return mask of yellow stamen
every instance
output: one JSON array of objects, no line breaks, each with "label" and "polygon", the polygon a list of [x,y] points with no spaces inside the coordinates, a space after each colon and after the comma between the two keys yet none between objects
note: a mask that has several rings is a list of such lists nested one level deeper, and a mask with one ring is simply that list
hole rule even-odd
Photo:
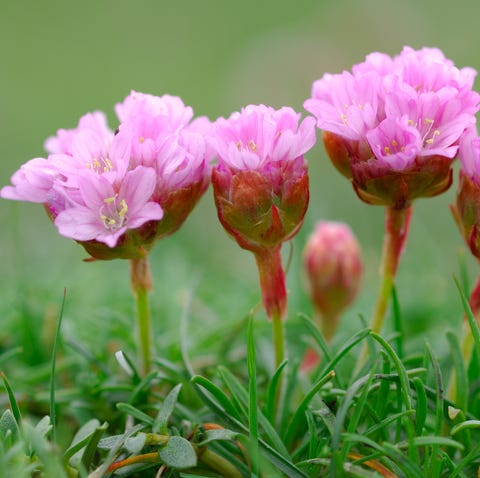
[{"label": "yellow stamen", "polygon": [[103,199],[106,204],[110,204],[115,201],[116,197],[117,196],[113,196],[113,197]]},{"label": "yellow stamen", "polygon": [[140,136],[139,139],[139,143],[142,144],[143,144],[143,143],[145,140],[146,139],[142,136]]},{"label": "yellow stamen", "polygon": [[397,145],[398,147],[398,144],[396,140],[392,140],[392,146],[396,147]]},{"label": "yellow stamen", "polygon": [[128,211],[128,207],[126,202],[123,198],[122,201],[120,203],[121,209],[118,213],[121,219],[124,219]]},{"label": "yellow stamen", "polygon": [[387,146],[384,147],[384,152],[387,156],[390,155],[390,148]]}]

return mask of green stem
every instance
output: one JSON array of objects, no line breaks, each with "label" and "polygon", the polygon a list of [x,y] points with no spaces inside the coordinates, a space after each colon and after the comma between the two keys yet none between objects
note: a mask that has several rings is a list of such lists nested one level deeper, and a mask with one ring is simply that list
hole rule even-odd
[{"label": "green stem", "polygon": [[275,369],[277,369],[284,360],[285,353],[284,349],[285,344],[284,333],[284,326],[283,321],[281,317],[272,317],[272,334],[274,350],[275,358]]},{"label": "green stem", "polygon": [[[393,287],[400,257],[403,250],[408,234],[411,215],[411,206],[402,209],[398,209],[388,206],[385,209],[385,232],[380,270],[381,280],[380,287],[372,319],[370,326],[373,332],[379,334],[382,328]],[[358,371],[364,364],[368,355],[368,346],[365,344],[362,350],[356,369]]]},{"label": "green stem", "polygon": [[131,287],[136,301],[137,323],[138,342],[141,366],[142,373],[146,375],[150,371],[151,363],[151,326],[150,313],[148,299],[148,293],[152,287],[150,270],[147,255],[138,259],[130,259],[131,269]]},{"label": "green stem", "polygon": [[276,247],[255,252],[255,256],[258,268],[263,302],[267,316],[272,322],[273,343],[275,358],[275,369],[279,366],[284,359],[285,350],[284,341],[284,330],[283,321],[286,311],[287,302],[285,274],[282,266],[281,253],[281,244]]}]

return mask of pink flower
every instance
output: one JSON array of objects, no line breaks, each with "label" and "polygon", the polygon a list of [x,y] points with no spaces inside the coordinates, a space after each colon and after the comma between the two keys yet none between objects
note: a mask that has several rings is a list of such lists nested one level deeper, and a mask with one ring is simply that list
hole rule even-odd
[{"label": "pink flower", "polygon": [[392,58],[385,54],[375,53],[369,54],[364,62],[354,66],[351,73],[347,72],[335,75],[327,74],[313,84],[312,97],[304,103],[305,108],[317,117],[317,126],[324,130],[324,140],[327,151],[337,169],[351,180],[355,190],[362,200],[370,203],[404,207],[417,197],[425,197],[439,194],[448,188],[451,182],[451,162],[455,159],[462,134],[475,123],[475,114],[479,109],[480,95],[472,90],[475,71],[469,68],[460,70],[437,49],[425,48],[417,51],[405,46],[400,55]]},{"label": "pink flower", "polygon": [[119,103],[114,107],[118,117],[123,124],[135,120],[139,117],[164,118],[170,130],[174,131],[187,125],[193,117],[193,111],[191,107],[185,106],[181,98],[169,95],[164,95],[160,97],[149,94],[140,93],[133,90],[125,99],[123,103]]},{"label": "pink flower", "polygon": [[334,133],[351,140],[363,140],[367,132],[378,124],[384,116],[383,106],[381,100],[381,77],[377,72],[373,71],[360,76],[355,76],[345,71],[341,74],[334,75],[325,74],[322,79],[315,81],[312,88],[312,98],[305,101],[304,108],[316,116],[318,128]]},{"label": "pink flower", "polygon": [[456,221],[461,233],[474,256],[480,260],[480,138],[475,128],[471,128],[463,138],[460,143],[459,157],[461,165],[459,173],[459,182],[457,190],[456,203],[451,208]]},{"label": "pink flower", "polygon": [[461,166],[461,171],[473,180],[480,185],[480,138],[475,128],[471,127],[462,138],[460,142],[459,158]]},{"label": "pink flower", "polygon": [[108,128],[106,116],[103,112],[97,111],[83,115],[80,119],[77,127],[72,129],[59,129],[56,136],[48,137],[44,144],[45,150],[49,153],[61,153],[70,154],[71,152],[72,142],[76,134],[82,131],[90,131],[95,132],[98,136],[103,138],[103,141],[107,144],[110,142],[113,135],[112,131]]},{"label": "pink flower", "polygon": [[374,155],[379,162],[383,162],[389,165],[394,171],[400,171],[413,162],[419,153],[422,147],[422,139],[419,132],[414,126],[410,124],[407,116],[403,116],[399,118],[387,118],[380,123],[377,127],[367,132],[366,137]]},{"label": "pink flower", "polygon": [[0,192],[3,198],[42,203],[61,234],[79,241],[93,257],[102,259],[139,257],[160,238],[173,233],[179,228],[209,185],[211,152],[205,143],[204,134],[209,131],[209,120],[202,118],[188,124],[193,114],[192,108],[184,106],[180,98],[167,96],[159,97],[134,92],[121,104],[116,107],[123,121],[115,135],[109,130],[103,113],[97,112],[83,116],[77,127],[69,130],[59,130],[56,137],[47,139],[46,146],[52,153],[46,158],[37,158],[26,163],[12,177],[12,186],[6,186]]},{"label": "pink flower", "polygon": [[81,242],[95,240],[103,243],[112,249],[116,246],[119,239],[128,229],[137,229],[148,221],[160,220],[163,215],[162,208],[156,203],[150,200],[155,187],[156,179],[154,169],[139,166],[134,170],[127,173],[117,189],[105,176],[93,174],[89,177],[85,176],[78,177],[78,187],[81,198],[81,202],[65,209],[59,213],[55,220],[55,224],[61,234]]},{"label": "pink flower", "polygon": [[123,102],[116,105],[115,110],[121,122],[118,134],[127,136],[131,142],[131,157],[134,162],[148,166],[152,165],[157,157],[161,146],[166,136],[172,135],[186,127],[194,115],[192,108],[185,106],[182,100],[177,97],[166,95],[159,97],[132,91]]},{"label": "pink flower", "polygon": [[249,105],[239,113],[233,113],[228,119],[220,118],[215,122],[212,144],[218,156],[218,165],[214,168],[212,178],[215,199],[220,220],[225,229],[233,236],[242,247],[252,250],[277,245],[293,236],[300,229],[308,203],[308,179],[306,163],[303,156],[315,143],[314,118],[306,118],[299,124],[300,116],[287,106],[278,110],[261,105],[257,106]]},{"label": "pink flower", "polygon": [[12,175],[11,180],[13,186],[4,186],[0,191],[0,197],[7,199],[25,201],[37,203],[47,203],[49,200],[49,195],[58,172],[54,166],[46,159],[42,158],[34,158],[21,166],[19,170]]}]

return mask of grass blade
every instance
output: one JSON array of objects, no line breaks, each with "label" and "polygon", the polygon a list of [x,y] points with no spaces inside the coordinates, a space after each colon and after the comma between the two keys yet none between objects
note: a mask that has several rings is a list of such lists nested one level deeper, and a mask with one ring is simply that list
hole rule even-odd
[{"label": "grass blade", "polygon": [[427,407],[427,398],[425,390],[423,381],[418,377],[414,377],[412,380],[416,393],[416,402],[415,425],[415,431],[417,436],[421,435],[426,421],[428,408]]},{"label": "grass blade", "polygon": [[183,385],[180,383],[173,388],[168,394],[165,398],[161,407],[156,417],[152,428],[152,432],[161,434],[165,436],[168,432],[167,428],[168,422],[175,408],[177,402],[178,396]]},{"label": "grass blade", "polygon": [[0,374],[7,392],[11,409],[12,412],[16,422],[19,424],[21,423],[21,415],[20,410],[13,391],[8,380],[3,372],[0,373]]},{"label": "grass blade", "polygon": [[[389,356],[394,364],[399,376],[399,391],[403,404],[407,410],[412,409],[412,403],[410,394],[410,390],[407,372],[402,362],[389,343],[382,337],[372,331],[371,335],[373,339],[379,343]],[[406,431],[408,436],[409,450],[409,456],[417,462],[418,462],[418,453],[413,442],[415,434],[412,417],[407,415],[405,422],[406,424]]]},{"label": "grass blade", "polygon": [[55,442],[56,440],[56,413],[55,390],[55,383],[56,361],[58,344],[60,336],[60,332],[66,298],[66,287],[63,293],[63,297],[60,311],[54,338],[51,362],[50,392],[50,413],[52,429],[52,441]]},{"label": "grass blade", "polygon": [[274,427],[275,424],[275,401],[276,399],[278,386],[281,381],[281,376],[288,362],[287,360],[284,360],[279,366],[272,377],[269,384],[267,393],[266,412],[265,414],[267,418]]},{"label": "grass blade", "polygon": [[455,381],[452,385],[455,390],[454,396],[449,396],[455,403],[457,408],[461,409],[466,415],[468,404],[468,381],[467,372],[463,358],[461,348],[457,336],[451,332],[447,332],[446,335],[450,348],[453,365],[453,372]]},{"label": "grass blade", "polygon": [[247,361],[249,381],[249,404],[248,408],[250,436],[249,437],[249,445],[252,470],[252,476],[259,476],[259,446],[258,441],[259,437],[258,432],[257,405],[256,363],[256,354],[253,327],[253,316],[250,316],[248,324],[248,350]]},{"label": "grass blade", "polygon": [[295,412],[289,424],[286,432],[284,441],[287,447],[291,445],[294,439],[299,427],[303,424],[306,419],[305,415],[305,411],[308,405],[313,398],[323,386],[335,376],[335,372],[332,370],[328,373],[313,386],[305,396]]}]

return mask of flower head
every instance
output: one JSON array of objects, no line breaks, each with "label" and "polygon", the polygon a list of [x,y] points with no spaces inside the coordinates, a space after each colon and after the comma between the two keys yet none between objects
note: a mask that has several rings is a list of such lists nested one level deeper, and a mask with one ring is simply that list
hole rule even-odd
[{"label": "flower head", "polygon": [[363,63],[353,66],[352,71],[334,75],[327,74],[313,84],[312,97],[305,102],[305,108],[317,117],[317,126],[324,130],[324,140],[327,151],[338,170],[352,181],[355,190],[361,199],[370,203],[388,205],[397,208],[406,207],[414,198],[433,196],[446,190],[451,183],[451,163],[456,157],[461,136],[475,121],[475,114],[479,109],[480,95],[472,90],[475,71],[469,68],[459,69],[437,49],[424,48],[417,51],[405,46],[400,54],[393,58],[381,53],[371,53]]},{"label": "flower head", "polygon": [[218,214],[223,226],[237,241],[243,247],[250,250],[273,247],[290,238],[300,229],[308,203],[308,178],[306,165],[303,155],[315,144],[314,118],[306,118],[299,124],[300,116],[290,108],[285,107],[278,110],[262,105],[257,106],[249,105],[239,113],[234,113],[227,119],[219,118],[214,125],[212,145],[218,156],[218,165],[214,168],[212,179]]},{"label": "flower head", "polygon": [[456,204],[451,207],[459,229],[474,256],[480,259],[480,138],[473,127],[465,136],[460,143],[460,148],[459,157],[461,165],[459,176],[460,179],[457,191]]},{"label": "flower head", "polygon": [[6,186],[0,192],[0,197],[42,203],[61,234],[80,242],[93,257],[101,259],[140,257],[159,238],[172,233],[179,228],[208,186],[210,171],[208,151],[201,131],[208,129],[209,122],[205,119],[188,124],[193,114],[192,109],[184,106],[180,98],[167,96],[159,97],[134,92],[121,104],[116,107],[122,122],[115,135],[109,130],[103,113],[97,112],[83,116],[75,129],[57,131],[57,136],[47,139],[46,146],[51,154],[46,158],[36,158],[26,163],[12,177],[12,186]]}]

